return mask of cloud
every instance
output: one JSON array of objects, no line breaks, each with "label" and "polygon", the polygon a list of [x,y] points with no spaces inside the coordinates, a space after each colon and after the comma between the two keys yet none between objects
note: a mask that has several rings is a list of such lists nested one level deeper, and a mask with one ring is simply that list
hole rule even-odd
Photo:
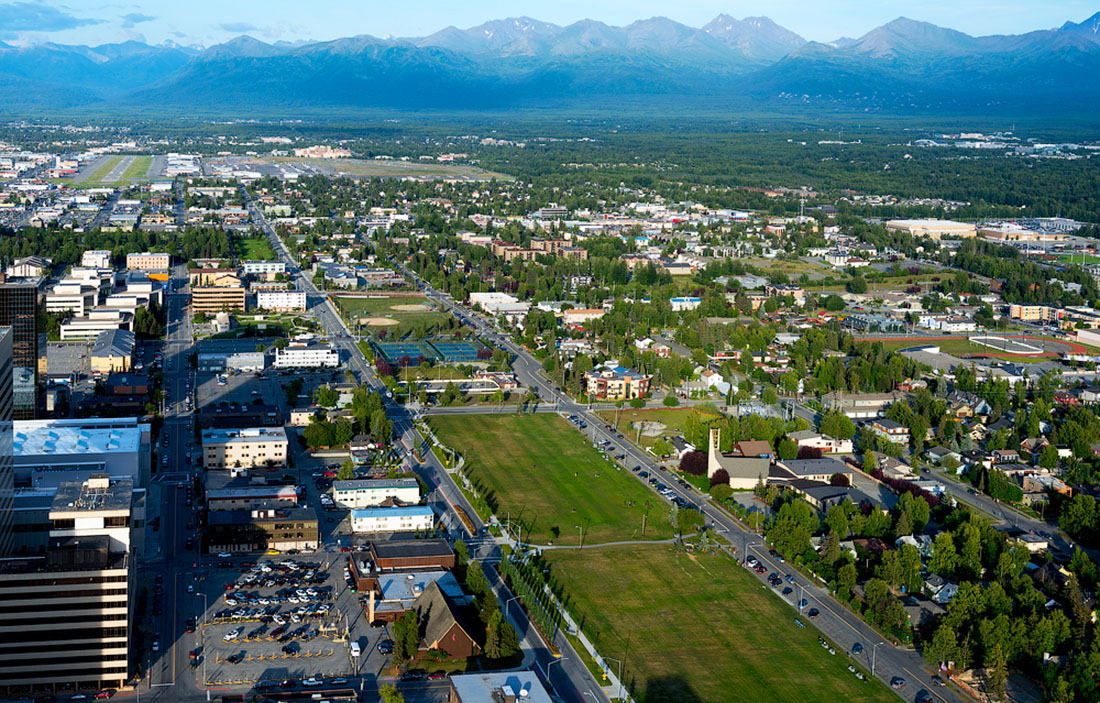
[{"label": "cloud", "polygon": [[22,32],[50,32],[74,29],[85,26],[104,23],[102,19],[85,18],[77,17],[65,11],[37,2],[14,2],[0,4],[0,36],[16,36]]},{"label": "cloud", "polygon": [[131,28],[138,24],[152,21],[158,18],[140,13],[139,13],[130,13],[122,16],[123,23],[122,27],[127,28]]},{"label": "cloud", "polygon": [[258,31],[258,27],[252,24],[244,22],[234,22],[230,23],[223,23],[219,25],[221,29],[227,32],[242,33]]}]

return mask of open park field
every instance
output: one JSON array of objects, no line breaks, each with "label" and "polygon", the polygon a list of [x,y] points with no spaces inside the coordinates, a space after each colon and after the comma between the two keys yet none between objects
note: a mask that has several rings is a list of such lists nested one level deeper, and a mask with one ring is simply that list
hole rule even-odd
[{"label": "open park field", "polygon": [[603,656],[623,660],[623,680],[640,703],[707,703],[759,701],[770,703],[871,703],[897,701],[897,697],[877,680],[860,681],[847,669],[848,659],[841,650],[832,656],[818,644],[816,629],[794,626],[795,611],[725,554],[689,553],[670,545],[628,545],[586,550],[551,550],[543,553],[551,565],[551,579],[562,588],[570,611]]},{"label": "open park field", "polygon": [[708,410],[683,407],[679,408],[646,409],[636,410],[627,408],[622,410],[601,410],[596,413],[617,430],[644,447],[649,447],[661,436],[669,438],[683,435],[685,426],[689,416],[694,413],[698,414],[703,424],[721,416]]},{"label": "open park field", "polygon": [[[524,525],[523,538],[539,544],[578,545],[581,525],[585,545],[642,538],[641,526],[647,510],[645,539],[664,539],[672,536],[667,505],[626,470],[617,469],[563,419],[554,414],[511,414],[507,415],[439,416],[429,418],[431,427],[441,441],[458,451],[465,458],[467,474],[503,520],[509,512],[513,521],[520,519]],[[558,537],[552,537],[557,527]]]},{"label": "open park field", "polygon": [[243,260],[254,261],[264,260],[265,261],[276,259],[275,253],[266,237],[249,237],[237,241],[238,257]]},{"label": "open park field", "polygon": [[[1001,352],[994,346],[973,342],[967,337],[914,336],[904,337],[860,337],[858,341],[881,341],[888,352],[917,346],[928,345],[938,346],[943,353],[962,357],[973,356],[982,356],[1021,362],[1035,362],[1046,361],[1057,354],[1069,352],[1084,354],[1096,353],[1092,348],[1072,341],[1023,334],[1022,339],[1026,344],[1042,348],[1044,354],[1017,354]],[[1015,339],[1021,335],[1009,334],[1008,339]],[[1000,336],[995,333],[986,336]]]}]

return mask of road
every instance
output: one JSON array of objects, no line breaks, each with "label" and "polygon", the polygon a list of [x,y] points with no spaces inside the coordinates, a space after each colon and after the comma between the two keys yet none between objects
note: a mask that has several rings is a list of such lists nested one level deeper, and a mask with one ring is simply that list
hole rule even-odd
[{"label": "road", "polygon": [[[484,526],[449,474],[430,450],[415,426],[415,418],[406,407],[387,397],[385,410],[394,427],[395,444],[404,448],[406,460],[431,488],[427,500],[452,533],[466,535],[472,557],[484,563],[499,562],[499,548],[494,541],[483,536]],[[307,306],[325,330],[330,343],[341,351],[341,359],[360,381],[385,394],[386,388],[369,364],[326,294],[316,289],[311,280],[299,267],[282,241],[247,193],[242,190],[253,219],[266,235],[278,257],[285,263],[294,283],[307,294]],[[556,633],[554,644],[563,655],[559,658],[554,656],[519,608],[511,607],[507,613],[525,645],[525,652],[544,673],[563,700],[581,703],[609,700],[562,632]],[[505,608],[513,601],[513,595],[493,572],[488,577]],[[455,507],[461,507],[474,525],[472,535],[457,516]],[[503,340],[494,333],[491,338],[499,343]],[[561,662],[558,667],[550,667],[554,662]],[[413,454],[418,454],[421,458],[418,462]]]},{"label": "road", "polygon": [[[484,340],[489,340],[510,352],[515,359],[513,367],[521,384],[535,390],[542,402],[567,415],[575,415],[585,420],[588,426],[582,433],[591,441],[612,441],[626,457],[619,463],[626,467],[641,466],[667,486],[682,500],[699,509],[706,518],[707,525],[727,537],[732,544],[739,547],[742,559],[753,542],[762,544],[762,538],[744,528],[724,512],[712,505],[708,498],[678,484],[673,474],[654,462],[650,456],[610,428],[603,419],[588,411],[587,407],[575,402],[541,374],[541,364],[527,350],[512,342],[508,336],[499,333],[472,311],[456,304],[451,298],[436,291],[414,273],[406,269],[405,273],[436,303],[467,321]],[[895,676],[905,678],[909,683],[898,693],[909,700],[921,689],[928,689],[935,700],[944,703],[961,703],[969,699],[952,689],[933,686],[931,673],[920,655],[914,651],[889,645],[873,646],[882,640],[860,618],[840,605],[825,589],[805,584],[805,578],[800,578],[810,607],[817,607],[823,613],[812,620],[803,617],[803,622],[810,622],[848,652],[857,641],[865,647],[864,654],[853,657],[870,670],[872,656],[875,660],[875,675],[887,683]],[[751,550],[773,570],[783,571],[769,553],[752,545]]]}]

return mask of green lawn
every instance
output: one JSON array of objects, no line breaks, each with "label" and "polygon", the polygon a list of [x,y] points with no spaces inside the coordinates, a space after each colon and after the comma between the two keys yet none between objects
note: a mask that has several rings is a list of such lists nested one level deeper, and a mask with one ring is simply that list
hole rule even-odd
[{"label": "green lawn", "polygon": [[238,245],[238,257],[243,260],[250,260],[254,261],[263,260],[274,260],[276,256],[269,242],[266,237],[252,237],[239,240]]},{"label": "green lawn", "polygon": [[119,156],[113,156],[106,159],[103,166],[98,169],[86,179],[85,184],[94,184],[98,185],[102,183],[105,178],[123,158]]},{"label": "green lawn", "polygon": [[467,459],[467,473],[496,507],[497,517],[523,520],[525,539],[544,544],[548,541],[548,532],[556,527],[560,533],[554,544],[578,545],[580,525],[584,530],[586,544],[643,538],[640,533],[644,514],[648,511],[645,539],[663,539],[672,536],[666,505],[626,470],[616,469],[574,428],[557,415],[518,414],[498,416],[431,416],[430,425],[440,440],[454,448]]},{"label": "green lawn", "polygon": [[[333,294],[332,299],[344,313],[353,329],[355,320],[362,318],[390,318],[398,324],[386,325],[363,325],[363,333],[387,330],[387,337],[402,337],[412,330],[444,320],[448,316],[425,297],[361,297],[339,296]],[[401,306],[428,306],[428,310],[408,310],[394,309]]]},{"label": "green lawn", "polygon": [[[657,422],[664,424],[665,428],[661,433],[667,437],[682,436],[687,418],[694,410],[690,408],[678,408],[642,410],[623,409],[620,415],[619,410],[601,410],[596,413],[607,422],[615,426],[617,430],[633,441],[640,442],[641,447],[649,447],[659,438],[655,436],[639,435],[638,431],[631,424],[642,421]],[[702,419],[705,423],[719,416],[708,412],[702,414]]]},{"label": "green lawn", "polygon": [[[562,587],[570,610],[601,655],[623,660],[623,680],[640,703],[740,703],[748,701],[766,703],[869,703],[899,700],[878,680],[859,681],[847,668],[848,659],[842,650],[831,656],[817,641],[818,633],[813,627],[796,628],[794,610],[726,555],[693,554],[665,545],[634,545],[588,550],[544,551],[552,569],[551,578]],[[609,661],[613,672],[619,666]]]},{"label": "green lawn", "polygon": [[122,177],[122,182],[128,183],[137,180],[142,180],[147,178],[149,169],[152,164],[153,156],[137,156],[129,165],[125,170]]},{"label": "green lawn", "polygon": [[931,340],[898,338],[898,339],[883,340],[884,347],[888,352],[918,346],[933,345],[939,347],[943,353],[960,356],[976,354],[1025,363],[1036,363],[1050,360],[1050,357],[1041,355],[1026,355],[998,354],[995,348],[974,343],[964,338],[950,338]]}]

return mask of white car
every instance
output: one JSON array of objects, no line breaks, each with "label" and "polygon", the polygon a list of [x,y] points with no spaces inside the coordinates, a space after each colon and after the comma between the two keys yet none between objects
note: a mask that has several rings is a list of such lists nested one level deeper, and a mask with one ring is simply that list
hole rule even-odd
[{"label": "white car", "polygon": [[303,687],[316,687],[321,686],[324,684],[323,680],[319,680],[313,677],[308,678],[310,679],[305,679],[300,682]]},{"label": "white car", "polygon": [[223,636],[223,641],[229,642],[234,641],[238,638],[241,633],[242,629],[238,628],[229,632]]},{"label": "white car", "polygon": [[216,555],[220,558],[231,558],[233,555],[231,553],[223,552]]},{"label": "white car", "polygon": [[286,623],[285,618],[277,614],[272,617],[273,622],[279,625],[285,625]]}]

